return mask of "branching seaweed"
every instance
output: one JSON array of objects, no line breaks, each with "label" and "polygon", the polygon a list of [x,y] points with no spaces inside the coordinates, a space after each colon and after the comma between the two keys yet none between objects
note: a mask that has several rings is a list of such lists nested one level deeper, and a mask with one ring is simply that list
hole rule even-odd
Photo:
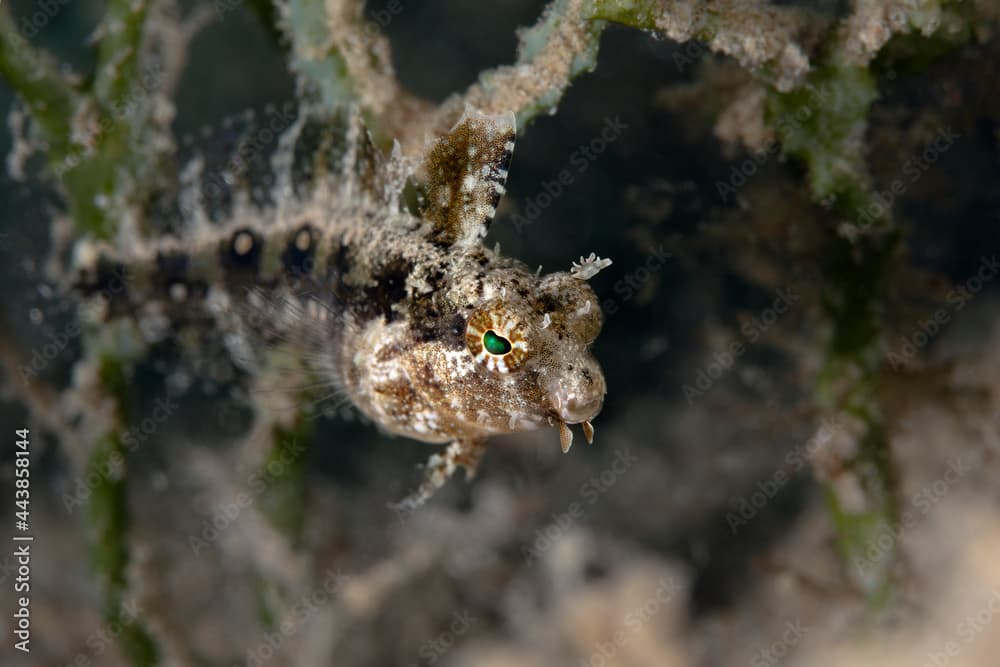
[{"label": "branching seaweed", "polygon": [[[810,195],[839,223],[829,231],[822,271],[826,280],[823,303],[830,330],[826,360],[814,396],[822,411],[848,417],[855,448],[844,466],[863,493],[862,503],[845,503],[839,482],[829,479],[825,489],[847,571],[876,606],[890,594],[893,553],[862,573],[851,565],[877,533],[898,520],[895,473],[876,383],[885,351],[883,313],[888,283],[897,267],[901,236],[887,210],[861,230],[849,224],[874,201],[863,148],[869,110],[877,95],[871,62],[896,34],[931,39],[944,33],[951,43],[971,33],[971,3],[855,1],[851,14],[837,25],[799,10],[755,2],[673,2],[669,0],[552,0],[535,25],[521,31],[516,63],[482,72],[476,84],[436,106],[403,90],[392,69],[387,39],[365,18],[362,0],[289,0],[283,3],[252,2],[252,9],[284,40],[304,108],[321,116],[359,104],[379,138],[398,138],[407,154],[424,150],[426,136],[446,130],[468,105],[492,114],[514,109],[519,128],[558,105],[573,79],[596,68],[601,35],[614,22],[679,42],[698,40],[709,50],[732,57],[767,87],[767,116],[786,153],[805,164]],[[63,73],[51,57],[28,44],[18,33],[6,7],[0,5],[0,74],[21,97],[34,124],[32,129],[65,200],[76,236],[109,239],[142,232],[148,198],[163,181],[163,163],[173,150],[161,91],[163,82],[175,75],[150,42],[150,1],[110,0],[100,27],[94,76],[81,80]],[[89,507],[95,545],[92,559],[102,575],[106,619],[123,623],[122,646],[136,666],[157,663],[158,648],[139,620],[120,618],[127,587],[129,520],[125,469],[117,478],[103,475]],[[141,351],[136,344],[102,344],[108,333],[89,332],[82,367],[94,368],[105,420],[90,430],[89,468],[104,471],[126,460],[121,435],[131,413],[124,378]],[[265,503],[265,512],[285,538],[296,542],[302,530],[303,457],[275,479]],[[308,438],[309,426],[300,418],[291,427],[275,426],[268,462],[287,454],[288,443]],[[830,103],[814,104],[818,90]],[[856,233],[844,234],[842,222]]]}]

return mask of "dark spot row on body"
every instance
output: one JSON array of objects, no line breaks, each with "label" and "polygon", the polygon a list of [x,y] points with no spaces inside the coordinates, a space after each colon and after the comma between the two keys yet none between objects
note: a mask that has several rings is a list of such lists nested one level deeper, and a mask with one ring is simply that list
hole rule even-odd
[{"label": "dark spot row on body", "polygon": [[155,293],[158,297],[168,302],[178,304],[185,304],[194,299],[203,299],[207,293],[207,286],[204,282],[190,279],[189,272],[191,263],[189,254],[182,251],[176,251],[164,252],[157,252],[156,261],[156,271],[153,281]]},{"label": "dark spot row on body", "polygon": [[124,289],[125,276],[123,264],[101,255],[93,265],[80,267],[79,272],[75,277],[73,288],[91,296],[101,292],[110,282],[114,280],[120,283],[120,289]]},{"label": "dark spot row on body", "polygon": [[108,316],[113,318],[128,315],[132,310],[132,306],[129,287],[130,277],[124,263],[102,255],[98,260],[90,281],[81,286],[83,292],[93,296],[98,295],[106,301],[108,308]]},{"label": "dark spot row on body", "polygon": [[259,273],[263,247],[263,239],[259,234],[246,226],[237,230],[226,239],[220,240],[219,255],[228,282],[235,284],[245,284],[255,282]]},{"label": "dark spot row on body", "polygon": [[165,252],[161,251],[156,254],[157,276],[166,281],[185,279],[190,262],[190,256],[186,253],[181,251]]},{"label": "dark spot row on body", "polygon": [[200,281],[184,281],[178,280],[167,284],[165,289],[166,293],[165,298],[172,303],[177,305],[179,309],[188,309],[193,302],[204,300],[208,292],[208,285]]},{"label": "dark spot row on body", "polygon": [[[169,318],[173,328],[210,320],[204,309],[191,307],[192,301],[203,300],[209,288],[206,283],[188,279],[190,257],[182,252],[158,252],[153,265],[145,269],[134,266],[130,267],[117,259],[101,255],[90,271],[84,270],[74,288],[86,296],[103,300],[107,308],[105,316],[109,319],[142,317],[147,305],[156,302],[160,311]],[[142,271],[148,276],[149,283],[142,282]]]},{"label": "dark spot row on body", "polygon": [[317,244],[319,239],[319,233],[313,225],[306,223],[290,233],[286,241],[286,246],[281,258],[284,269],[291,276],[302,276],[309,275],[314,267]]}]

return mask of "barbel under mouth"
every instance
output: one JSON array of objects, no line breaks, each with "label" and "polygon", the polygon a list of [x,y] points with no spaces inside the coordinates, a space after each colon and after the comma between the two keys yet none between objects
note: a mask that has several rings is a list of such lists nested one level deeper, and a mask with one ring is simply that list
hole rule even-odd
[{"label": "barbel under mouth", "polygon": [[[571,448],[573,441],[573,434],[567,422],[558,419],[558,426],[561,448],[563,453],[567,453]],[[585,438],[588,444],[592,444],[594,437],[594,428],[590,420],[584,420],[579,422],[582,426]]]}]

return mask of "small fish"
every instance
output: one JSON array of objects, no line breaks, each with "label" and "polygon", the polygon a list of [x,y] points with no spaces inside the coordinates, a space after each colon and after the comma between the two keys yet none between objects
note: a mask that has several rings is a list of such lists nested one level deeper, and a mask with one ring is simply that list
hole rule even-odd
[{"label": "small fish", "polygon": [[[359,117],[350,122],[344,154],[334,172],[317,178],[306,193],[296,193],[289,176],[278,178],[271,206],[236,201],[225,223],[212,225],[197,222],[206,216],[191,211],[188,232],[180,237],[137,244],[129,251],[87,242],[77,247],[77,285],[86,292],[104,292],[106,315],[168,319],[210,317],[215,325],[248,335],[291,342],[320,382],[339,392],[384,430],[424,442],[448,444],[429,459],[423,484],[398,506],[412,509],[422,504],[462,466],[471,479],[491,435],[556,427],[563,452],[573,444],[569,424],[581,424],[588,443],[594,439],[592,421],[601,409],[607,386],[601,368],[589,349],[602,327],[601,305],[586,280],[611,263],[592,254],[566,271],[542,275],[482,244],[504,191],[515,140],[514,114],[489,116],[468,109],[448,134],[428,143],[420,158],[405,158],[397,145],[388,159],[375,148]],[[416,205],[407,204],[406,189],[416,183]],[[298,121],[289,132],[300,132],[304,123]],[[118,291],[107,288],[116,279]]]}]

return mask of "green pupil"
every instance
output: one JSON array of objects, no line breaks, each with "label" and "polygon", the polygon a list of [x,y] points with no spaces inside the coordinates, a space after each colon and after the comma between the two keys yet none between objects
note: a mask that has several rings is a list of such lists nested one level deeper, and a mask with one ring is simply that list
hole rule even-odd
[{"label": "green pupil", "polygon": [[505,338],[497,334],[492,330],[487,330],[483,337],[483,345],[488,352],[494,355],[506,355],[512,348],[510,342]]}]

